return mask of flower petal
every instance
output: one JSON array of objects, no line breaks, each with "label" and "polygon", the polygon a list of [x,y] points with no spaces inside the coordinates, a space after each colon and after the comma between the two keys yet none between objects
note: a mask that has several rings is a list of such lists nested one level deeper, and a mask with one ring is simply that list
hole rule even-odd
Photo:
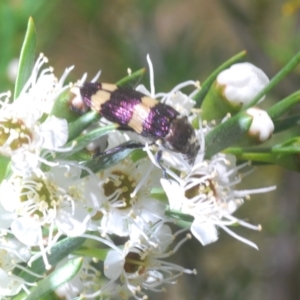
[{"label": "flower petal", "polygon": [[204,222],[197,222],[197,220],[195,220],[192,225],[191,227],[191,231],[194,236],[200,241],[203,246],[207,245],[214,242],[218,239],[218,233],[216,227],[212,223]]}]

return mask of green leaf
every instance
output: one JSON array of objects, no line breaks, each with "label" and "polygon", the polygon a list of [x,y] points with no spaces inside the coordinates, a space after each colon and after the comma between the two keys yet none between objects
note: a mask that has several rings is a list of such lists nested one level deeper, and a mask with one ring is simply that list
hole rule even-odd
[{"label": "green leaf", "polygon": [[72,141],[75,138],[79,136],[82,132],[84,130],[93,123],[99,120],[100,119],[100,115],[96,112],[94,111],[90,111],[85,114],[77,118],[76,120],[69,124],[68,129],[69,136],[68,137],[68,141]]},{"label": "green leaf", "polygon": [[34,18],[30,17],[28,22],[27,29],[21,50],[19,62],[18,71],[15,87],[14,94],[14,99],[16,99],[20,94],[24,86],[28,80],[31,75],[32,70],[34,65],[35,58],[36,40],[36,33],[33,19]]},{"label": "green leaf", "polygon": [[[50,266],[56,266],[58,262],[59,262],[64,258],[75,250],[82,245],[82,244],[85,240],[86,239],[81,237],[77,237],[75,238],[66,238],[60,241],[51,248],[51,254],[47,255],[49,263],[52,265]],[[33,262],[31,268],[27,267],[29,270],[35,273],[43,275],[46,271],[42,256]],[[24,271],[23,271],[18,274],[15,274],[22,278],[26,281],[30,282],[34,282],[37,280],[36,276],[35,276]]]},{"label": "green leaf", "polygon": [[146,151],[144,151],[141,149],[137,149],[132,153],[131,158],[133,162],[136,162],[142,159],[143,158],[147,157],[147,155]]},{"label": "green leaf", "polygon": [[101,261],[104,261],[107,255],[107,254],[110,250],[111,249],[107,249],[91,248],[81,247],[81,248],[75,251],[74,254],[81,256],[95,258]]},{"label": "green leaf", "polygon": [[111,124],[106,126],[100,127],[90,131],[86,134],[80,136],[76,139],[66,144],[65,147],[70,147],[73,145],[72,149],[66,152],[61,152],[56,154],[56,158],[59,159],[68,157],[83,149],[84,148],[90,143],[98,139],[102,136],[117,128],[119,126],[116,124]]},{"label": "green leaf", "polygon": [[274,121],[274,127],[275,125],[274,133],[277,133],[291,128],[299,125],[300,123],[300,115],[298,114],[299,115],[294,115],[281,120]]},{"label": "green leaf", "polygon": [[[101,155],[96,157],[91,160],[84,163],[83,164],[83,165],[91,170],[95,173],[113,166],[121,161],[128,156],[131,152],[135,150],[139,147],[140,149],[141,144],[137,142],[133,141],[129,141],[122,144],[121,145],[109,150]],[[86,171],[83,171],[81,176],[83,177],[89,175]]]},{"label": "green leaf", "polygon": [[182,212],[174,210],[166,209],[165,215],[172,218],[172,219],[176,220],[176,225],[177,223],[177,221],[182,221],[188,223],[190,226],[193,221],[194,221],[194,217],[193,217],[190,215],[183,214]]},{"label": "green leaf", "polygon": [[79,114],[70,108],[70,103],[72,99],[74,96],[74,94],[70,92],[70,89],[68,89],[61,93],[55,101],[52,108],[50,115],[53,115],[57,117],[57,118],[61,118],[65,119],[69,122],[71,122],[77,119],[79,115]]},{"label": "green leaf", "polygon": [[245,134],[248,130],[252,122],[252,117],[244,113],[240,113],[235,116],[230,118],[226,121],[218,125],[211,131],[205,136],[205,157],[208,158],[239,141]]},{"label": "green leaf", "polygon": [[207,94],[201,106],[201,118],[206,121],[219,120],[226,116],[228,113],[232,116],[238,113],[241,109],[242,105],[238,104],[232,103],[225,98],[223,91],[223,87],[218,86],[215,81],[207,93]]},{"label": "green leaf", "polygon": [[7,173],[8,167],[10,163],[10,158],[3,156],[0,155],[0,183],[1,183],[3,179],[7,177]]},{"label": "green leaf", "polygon": [[44,296],[50,293],[74,277],[78,272],[82,266],[83,258],[78,257],[68,261],[65,265],[51,273],[48,277],[38,282],[38,284],[24,300],[39,300]]},{"label": "green leaf", "polygon": [[243,161],[250,161],[254,163],[255,165],[260,164],[265,164],[278,165],[285,168],[285,169],[292,170],[298,172],[300,171],[299,156],[298,154],[286,154],[276,153],[254,152],[246,152],[242,151],[238,153],[240,154],[235,154],[237,152],[232,149],[233,148],[229,148],[224,152],[229,153],[230,153],[235,155],[238,160]]},{"label": "green leaf", "polygon": [[269,92],[271,90],[284,78],[300,63],[300,50],[280,71],[272,78],[267,86],[250,102],[244,108],[245,110],[250,107],[254,106],[261,98],[263,96]]},{"label": "green leaf", "polygon": [[168,198],[164,190],[162,189],[164,188],[152,188],[151,191],[151,197],[152,197],[162,202],[167,204],[168,202]]},{"label": "green leaf", "polygon": [[211,86],[220,72],[230,67],[231,65],[240,61],[246,57],[246,51],[242,51],[228,60],[219,67],[212,73],[208,77],[201,85],[201,88],[198,93],[193,96],[193,98],[196,102],[195,108],[200,108],[203,101]]},{"label": "green leaf", "polygon": [[238,160],[243,161],[251,161],[255,164],[267,164],[278,165],[293,171],[300,172],[300,137],[294,137],[282,143],[275,145],[271,147],[267,148],[251,148],[231,147],[226,149],[225,152],[235,155]]},{"label": "green leaf", "polygon": [[117,86],[131,86],[133,87],[137,85],[143,76],[145,72],[146,69],[144,68],[139,70],[138,70],[127,76],[123,78],[116,83]]},{"label": "green leaf", "polygon": [[277,103],[267,110],[267,112],[271,118],[272,120],[276,119],[280,117],[289,111],[296,105],[300,102],[300,91],[298,91],[294,93],[283,99]]},{"label": "green leaf", "polygon": [[274,145],[272,148],[272,152],[277,153],[300,153],[300,137],[293,137],[289,139],[282,143]]}]

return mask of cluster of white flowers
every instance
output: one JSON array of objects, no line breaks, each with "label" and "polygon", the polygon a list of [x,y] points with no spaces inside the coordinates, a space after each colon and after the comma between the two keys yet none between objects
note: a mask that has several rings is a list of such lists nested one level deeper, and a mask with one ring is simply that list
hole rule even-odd
[{"label": "cluster of white flowers", "polygon": [[[93,299],[127,298],[147,299],[145,290],[162,291],[164,283],[174,283],[182,273],[192,274],[196,272],[165,261],[170,256],[179,249],[182,244],[191,237],[188,230],[204,245],[218,240],[218,228],[221,228],[240,240],[254,247],[253,243],[235,234],[228,226],[238,224],[253,229],[259,228],[236,218],[232,215],[250,194],[268,192],[275,187],[238,191],[235,186],[241,181],[240,170],[247,168],[247,164],[237,165],[234,155],[219,153],[206,160],[204,136],[210,129],[204,126],[197,111],[193,109],[193,93],[185,96],[180,89],[190,86],[199,89],[199,82],[187,81],[177,86],[168,93],[155,93],[152,66],[149,57],[150,77],[150,92],[143,86],[138,86],[137,90],[173,107],[192,122],[196,120],[199,126],[196,132],[200,147],[194,166],[190,166],[180,154],[164,151],[162,163],[168,176],[164,179],[162,170],[147,142],[144,149],[149,156],[137,159],[130,156],[111,167],[95,173],[71,159],[57,160],[54,154],[60,152],[68,153],[73,147],[64,147],[68,140],[68,122],[51,114],[53,106],[61,94],[72,86],[63,84],[72,68],[67,69],[60,80],[56,79],[51,68],[42,68],[47,61],[42,54],[35,65],[31,76],[16,100],[11,103],[9,93],[0,94],[0,154],[10,159],[0,187],[0,277],[0,297],[14,296],[22,290],[28,293],[33,283],[23,279],[19,272],[30,272],[26,265],[30,266],[37,258],[42,257],[46,271],[61,267],[65,260],[53,267],[49,261],[48,255],[59,240],[66,237],[83,237],[96,243],[106,254],[102,267],[106,282],[101,276],[100,267],[87,254],[80,270],[74,278],[58,288],[56,293],[65,300],[78,296]],[[190,228],[182,228],[174,234],[166,223],[173,222],[172,213],[184,214],[191,219]],[[129,133],[118,132],[109,132],[105,145],[110,149],[129,139]],[[269,124],[267,133],[264,119],[260,118],[252,130],[262,141],[271,135],[273,123]],[[255,87],[248,86],[249,90],[259,92],[266,83],[266,75],[259,77],[263,81],[245,80],[245,86],[254,83]],[[166,203],[155,196],[155,189],[162,190],[161,186],[170,201]],[[245,68],[257,76],[257,70],[248,63]],[[226,85],[226,74],[220,74],[221,85]],[[241,101],[235,98],[239,93],[230,91],[236,103]],[[38,280],[44,274],[35,274]],[[83,169],[89,176],[82,176]],[[184,237],[175,242],[182,233]],[[240,65],[241,73],[246,71]],[[252,93],[247,99],[254,98]]]}]

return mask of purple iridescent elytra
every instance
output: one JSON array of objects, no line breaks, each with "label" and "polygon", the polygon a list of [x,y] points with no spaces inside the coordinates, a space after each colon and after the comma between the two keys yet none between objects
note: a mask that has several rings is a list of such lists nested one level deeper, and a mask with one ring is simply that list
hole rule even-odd
[{"label": "purple iridescent elytra", "polygon": [[161,145],[167,149],[183,154],[191,165],[193,164],[200,147],[193,128],[186,117],[182,117],[177,111],[170,106],[159,102],[131,88],[125,87],[119,87],[111,85],[98,83],[85,83],[80,89],[85,105],[95,110],[108,120],[119,124],[121,129],[132,130],[153,142],[160,141]]}]

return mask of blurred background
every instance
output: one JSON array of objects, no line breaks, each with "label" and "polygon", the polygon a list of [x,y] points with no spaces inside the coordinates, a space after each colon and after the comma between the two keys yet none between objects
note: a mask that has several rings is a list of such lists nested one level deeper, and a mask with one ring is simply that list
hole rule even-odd
[{"label": "blurred background", "polygon": [[[126,75],[128,66],[133,70],[147,67],[145,55],[150,54],[155,72],[156,91],[170,90],[177,83],[190,79],[202,81],[223,62],[244,49],[248,51],[248,60],[265,71],[271,79],[300,48],[300,1],[262,0],[122,0],[107,1],[100,0],[0,0],[0,91],[12,89],[13,83],[10,79],[15,60],[19,54],[29,15],[34,18],[38,38],[37,51],[46,54],[58,77],[67,66],[74,65],[73,80],[79,79],[85,71],[92,78],[98,70],[102,70],[101,81],[114,82]],[[220,231],[220,241],[204,248],[194,239],[185,245],[181,251],[173,257],[176,262],[188,268],[196,268],[199,273],[195,276],[182,275],[178,285],[167,286],[168,293],[150,295],[149,299],[228,300],[289,300],[300,299],[300,217],[299,174],[276,167],[265,166],[247,177],[240,188],[254,188],[277,184],[277,192],[255,196],[241,207],[236,216],[263,227],[263,232],[253,232],[244,228],[235,228],[237,233],[255,242],[259,248],[258,252]],[[275,88],[264,103],[266,107],[300,88],[300,66]],[[142,81],[148,86],[147,73]]]}]

